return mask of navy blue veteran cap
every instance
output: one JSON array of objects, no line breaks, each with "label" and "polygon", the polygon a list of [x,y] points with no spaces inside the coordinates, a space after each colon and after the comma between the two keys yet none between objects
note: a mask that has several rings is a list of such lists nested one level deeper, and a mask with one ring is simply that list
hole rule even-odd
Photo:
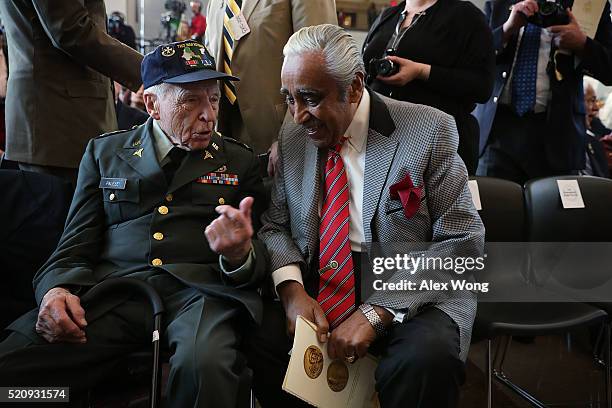
[{"label": "navy blue veteran cap", "polygon": [[215,70],[215,62],[213,58],[202,44],[192,40],[187,40],[158,46],[154,51],[146,55],[142,61],[141,70],[143,85],[145,89],[161,83],[180,84],[212,79],[224,79],[238,81],[238,78]]}]

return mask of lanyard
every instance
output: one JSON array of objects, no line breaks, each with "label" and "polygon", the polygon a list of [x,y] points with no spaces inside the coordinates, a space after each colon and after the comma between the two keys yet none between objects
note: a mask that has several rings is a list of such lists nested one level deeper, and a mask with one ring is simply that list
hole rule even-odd
[{"label": "lanyard", "polygon": [[416,13],[415,14],[409,26],[404,28],[401,27],[405,20],[407,16],[407,11],[405,10],[401,12],[399,20],[395,28],[394,33],[388,43],[386,49],[386,55],[394,55],[400,42],[407,31],[411,29],[426,12],[424,11]]}]

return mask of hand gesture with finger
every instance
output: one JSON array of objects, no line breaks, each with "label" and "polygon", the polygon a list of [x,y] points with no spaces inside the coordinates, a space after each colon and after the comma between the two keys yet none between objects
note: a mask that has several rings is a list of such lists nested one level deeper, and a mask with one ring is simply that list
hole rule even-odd
[{"label": "hand gesture with finger", "polygon": [[244,263],[251,249],[251,239],[254,233],[252,223],[251,216],[254,199],[251,197],[246,197],[239,203],[239,210],[228,205],[222,205],[215,208],[216,212],[220,215],[207,226],[205,230],[205,234],[211,249],[215,252],[223,256],[231,266],[238,267]]}]

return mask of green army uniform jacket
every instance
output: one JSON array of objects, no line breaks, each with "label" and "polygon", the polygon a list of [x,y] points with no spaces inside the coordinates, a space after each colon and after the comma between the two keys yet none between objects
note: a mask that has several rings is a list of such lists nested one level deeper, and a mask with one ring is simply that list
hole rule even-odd
[{"label": "green army uniform jacket", "polygon": [[[90,287],[107,278],[127,276],[146,280],[150,276],[165,271],[189,286],[200,289],[204,293],[243,305],[255,321],[260,321],[262,308],[257,288],[267,275],[268,254],[262,242],[253,239],[254,256],[250,272],[236,282],[221,270],[218,255],[210,249],[203,231],[218,215],[214,208],[220,204],[227,204],[237,208],[242,198],[249,196],[255,197],[252,219],[256,227],[265,203],[257,156],[242,144],[214,133],[209,147],[204,151],[190,152],[168,186],[156,156],[152,131],[153,119],[135,129],[101,136],[89,142],[80,165],[77,186],[62,236],[56,250],[34,278],[36,299],[39,305],[44,295],[53,287],[64,286],[77,289],[79,297]],[[8,328],[33,337],[35,310],[12,323]],[[106,311],[123,300],[115,297],[107,299]]]}]

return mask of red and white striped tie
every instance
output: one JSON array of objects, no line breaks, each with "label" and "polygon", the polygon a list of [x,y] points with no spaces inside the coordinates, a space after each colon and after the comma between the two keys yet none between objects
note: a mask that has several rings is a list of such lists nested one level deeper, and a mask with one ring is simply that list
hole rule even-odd
[{"label": "red and white striped tie", "polygon": [[325,196],[321,212],[320,231],[320,249],[319,262],[320,272],[318,301],[326,315],[331,328],[337,327],[355,308],[355,287],[353,263],[349,235],[349,188],[343,161],[339,153],[342,146],[342,142],[329,149],[325,172]]}]

